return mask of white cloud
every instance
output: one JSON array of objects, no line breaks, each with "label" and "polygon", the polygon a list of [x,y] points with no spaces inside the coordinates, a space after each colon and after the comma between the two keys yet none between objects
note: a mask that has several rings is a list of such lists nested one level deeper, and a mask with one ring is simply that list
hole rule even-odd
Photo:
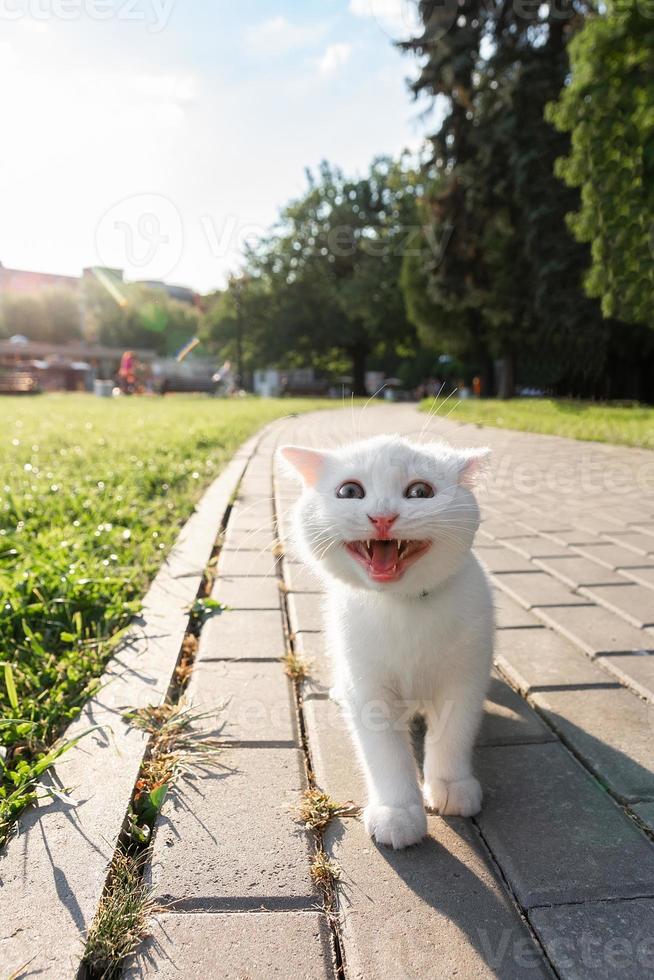
[{"label": "white cloud", "polygon": [[332,76],[351,59],[352,45],[347,43],[336,43],[328,46],[319,62],[319,70],[320,74],[326,77]]},{"label": "white cloud", "polygon": [[397,38],[405,38],[415,35],[418,31],[421,24],[418,5],[418,0],[350,0],[349,9],[352,14],[361,17],[368,17],[374,19],[384,31]]},{"label": "white cloud", "polygon": [[281,55],[318,43],[325,34],[326,28],[324,24],[299,25],[292,23],[283,16],[279,15],[256,25],[247,34],[248,45],[257,52]]}]

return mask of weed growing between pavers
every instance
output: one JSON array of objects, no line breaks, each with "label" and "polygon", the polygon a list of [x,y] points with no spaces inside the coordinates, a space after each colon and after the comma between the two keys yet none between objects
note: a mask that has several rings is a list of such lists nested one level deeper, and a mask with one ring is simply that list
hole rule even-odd
[{"label": "weed growing between pavers", "polygon": [[[218,401],[201,397],[102,400],[83,395],[47,396],[32,400],[2,399],[3,432],[0,436],[0,767],[0,847],[21,809],[37,797],[43,766],[57,737],[79,714],[133,615],[139,611],[143,594],[207,484],[216,476],[237,447],[263,424],[288,413],[288,402],[268,400]],[[323,407],[326,403],[305,401],[293,406],[300,410]],[[10,665],[13,688],[2,668],[4,662]]]},{"label": "weed growing between pavers", "polygon": [[281,658],[282,662],[285,666],[285,673],[294,681],[301,681],[307,679],[310,675],[311,661],[297,654],[294,650],[290,650]]},{"label": "weed growing between pavers", "polygon": [[110,980],[118,975],[121,965],[135,950],[143,939],[148,935],[150,918],[160,911],[143,879],[144,855],[135,856],[118,850],[114,858],[107,885],[96,916],[88,934],[83,962],[94,980]]},{"label": "weed growing between pavers", "polygon": [[[295,645],[295,636],[291,628],[288,605],[288,590],[283,577],[283,556],[279,556],[277,571],[287,651],[281,660],[292,683],[306,775],[309,786],[298,806],[299,817],[313,837],[314,855],[309,870],[310,877],[322,896],[322,909],[330,928],[335,975],[342,978],[345,974],[343,954],[340,936],[336,885],[341,873],[338,864],[327,855],[324,847],[323,832],[330,820],[336,817],[355,816],[360,811],[352,802],[338,803],[318,788],[312,766],[303,705],[303,684],[309,675],[311,662],[299,655]],[[275,521],[277,516],[275,499]]]},{"label": "weed growing between pavers", "polygon": [[319,850],[316,854],[310,867],[311,878],[324,894],[332,898],[334,886],[341,876],[341,870],[339,865],[333,860],[329,858],[323,850]]},{"label": "weed growing between pavers", "polygon": [[183,700],[178,703],[168,703],[127,712],[124,716],[133,726],[149,733],[151,737],[147,755],[139,774],[128,818],[128,833],[133,843],[145,845],[149,844],[156,819],[168,792],[180,778],[188,778],[209,768],[221,767],[219,753],[224,743],[215,738],[207,738],[198,727],[206,718],[214,716],[214,712],[195,712]]},{"label": "weed growing between pavers", "polygon": [[360,812],[360,808],[351,801],[343,802],[338,802],[334,800],[326,793],[317,788],[310,788],[304,793],[298,809],[300,818],[307,829],[323,831],[334,817],[355,816]]}]

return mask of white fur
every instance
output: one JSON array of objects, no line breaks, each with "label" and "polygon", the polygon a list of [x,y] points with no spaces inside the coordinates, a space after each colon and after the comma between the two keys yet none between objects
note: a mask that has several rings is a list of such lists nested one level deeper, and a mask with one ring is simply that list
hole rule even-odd
[{"label": "white fur", "polygon": [[[423,839],[427,828],[424,804],[442,814],[472,815],[480,810],[482,793],[471,767],[472,749],[481,718],[492,659],[493,623],[492,597],[486,575],[470,550],[480,517],[471,486],[488,453],[484,450],[458,451],[442,445],[414,445],[400,438],[383,436],[334,451],[317,453],[293,446],[280,450],[285,461],[304,479],[304,491],[294,511],[294,534],[298,553],[325,582],[327,593],[326,618],[328,649],[334,663],[335,683],[332,694],[346,713],[366,777],[369,798],[364,814],[366,829],[379,843],[402,849]],[[411,565],[399,581],[376,583],[346,549],[343,542],[375,537],[368,514],[398,513],[392,534],[397,538],[433,541],[431,549]],[[421,790],[409,738],[409,723],[415,712],[424,712],[428,727],[425,745],[424,784]],[[405,488],[414,480],[428,481],[436,490],[434,498],[405,499]],[[335,491],[346,480],[357,480],[365,488],[365,499],[339,499]]]}]

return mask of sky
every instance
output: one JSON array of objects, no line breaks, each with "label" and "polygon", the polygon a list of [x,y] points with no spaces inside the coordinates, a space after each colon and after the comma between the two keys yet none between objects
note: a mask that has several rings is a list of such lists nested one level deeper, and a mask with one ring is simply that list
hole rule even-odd
[{"label": "sky", "polygon": [[374,156],[418,148],[429,124],[408,91],[407,79],[417,71],[414,58],[402,55],[391,42],[408,34],[415,23],[415,0],[0,0],[0,73],[2,144],[0,159],[0,261],[7,267],[76,275],[87,265],[105,265],[124,269],[128,279],[165,279],[205,291],[223,285],[229,272],[238,269],[243,240],[261,233],[274,222],[282,205],[303,192],[306,169],[326,158],[351,173],[363,173]]}]

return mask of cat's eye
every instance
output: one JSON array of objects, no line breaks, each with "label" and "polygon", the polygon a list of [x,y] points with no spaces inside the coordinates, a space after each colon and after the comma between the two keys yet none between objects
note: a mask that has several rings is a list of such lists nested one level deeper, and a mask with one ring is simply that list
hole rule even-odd
[{"label": "cat's eye", "polygon": [[417,481],[410,484],[405,491],[405,497],[409,499],[422,499],[434,497],[435,492],[433,487],[429,483],[422,481]]},{"label": "cat's eye", "polygon": [[337,489],[337,497],[343,499],[361,499],[365,497],[365,491],[361,484],[355,481],[346,481]]}]

